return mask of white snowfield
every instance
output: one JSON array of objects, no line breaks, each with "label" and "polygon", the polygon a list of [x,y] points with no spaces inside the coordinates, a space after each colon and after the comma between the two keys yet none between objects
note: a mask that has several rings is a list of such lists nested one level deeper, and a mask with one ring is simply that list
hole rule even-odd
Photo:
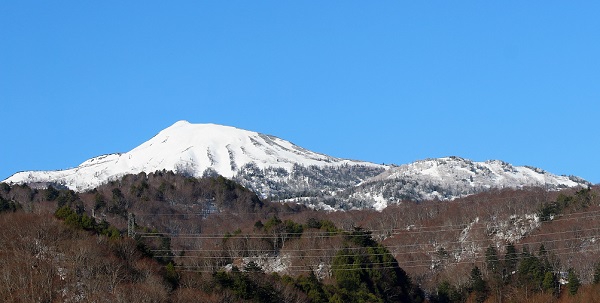
[{"label": "white snowfield", "polygon": [[162,131],[146,142],[126,153],[104,155],[87,160],[75,168],[56,171],[27,171],[17,173],[2,182],[11,184],[50,182],[58,183],[76,191],[86,191],[127,174],[136,174],[142,172],[150,173],[159,170],[181,172],[200,178],[208,168],[227,178],[232,178],[242,166],[252,162],[261,169],[269,167],[283,168],[290,172],[294,164],[323,167],[327,166],[360,165],[378,167],[382,165],[365,162],[336,158],[310,151],[276,137],[231,127],[212,124],[192,124],[186,121],[179,121]]}]

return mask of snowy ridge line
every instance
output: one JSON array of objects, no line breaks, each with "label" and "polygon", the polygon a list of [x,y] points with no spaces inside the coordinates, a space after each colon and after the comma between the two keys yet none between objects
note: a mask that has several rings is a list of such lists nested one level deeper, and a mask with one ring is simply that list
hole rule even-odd
[{"label": "snowy ridge line", "polygon": [[196,178],[217,174],[237,182],[256,193],[261,197],[276,200],[295,199],[315,209],[322,210],[367,209],[381,210],[392,204],[396,204],[406,200],[450,200],[498,188],[545,187],[549,189],[583,186],[591,186],[589,182],[577,177],[557,176],[540,169],[523,166],[515,166],[500,160],[476,162],[458,157],[450,157],[422,160],[399,166],[382,165],[369,162],[337,158],[307,150],[288,141],[272,136],[216,124],[192,124],[186,121],[179,121],[130,151],[94,157],[71,169],[51,171],[20,171],[3,181],[10,184],[37,183],[41,186],[54,183],[79,192],[87,191],[129,174],[150,173],[158,171],[171,171]]},{"label": "snowy ridge line", "polygon": [[379,175],[361,182],[360,186],[366,185],[380,181],[410,179],[432,184],[442,188],[447,188],[448,183],[465,189],[474,188],[520,188],[530,186],[541,187],[571,187],[592,184],[582,179],[572,176],[557,176],[540,169],[524,166],[514,166],[501,160],[490,160],[483,162],[477,162],[454,156],[434,159],[419,160],[412,163],[394,167]]}]

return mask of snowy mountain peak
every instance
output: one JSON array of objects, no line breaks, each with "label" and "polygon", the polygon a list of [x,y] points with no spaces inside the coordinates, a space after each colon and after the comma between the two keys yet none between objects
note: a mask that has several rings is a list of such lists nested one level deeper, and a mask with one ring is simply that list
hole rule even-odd
[{"label": "snowy mountain peak", "polygon": [[170,170],[198,177],[207,172],[216,173],[228,178],[233,178],[240,169],[250,164],[260,169],[275,168],[291,171],[295,165],[323,167],[327,166],[354,165],[381,167],[375,164],[336,158],[313,152],[276,137],[233,127],[214,124],[193,124],[182,120],[163,130],[152,138],[127,153],[104,155],[87,160],[74,169],[55,171],[20,172],[8,178],[5,182],[16,183],[53,182],[62,184],[74,190],[87,190],[126,174],[136,174],[142,172],[153,172],[159,170]]},{"label": "snowy mountain peak", "polygon": [[170,127],[169,128],[178,126],[179,125],[187,125],[192,124],[186,120],[179,120]]},{"label": "snowy mountain peak", "polygon": [[[300,147],[288,141],[272,136],[228,126],[212,124],[192,124],[185,121],[179,121],[161,132],[151,139],[132,150],[127,154],[136,159],[137,164],[151,164],[153,159],[161,159],[166,165],[165,169],[171,169],[177,171],[188,169],[187,173],[198,176],[207,169],[211,169],[224,176],[229,178],[233,177],[240,167],[252,163],[260,168],[275,167],[281,167],[289,170],[296,164],[307,166],[313,165],[317,166],[340,165],[346,163],[353,163],[354,161],[340,159],[313,152]],[[375,165],[364,162],[363,164]]]}]

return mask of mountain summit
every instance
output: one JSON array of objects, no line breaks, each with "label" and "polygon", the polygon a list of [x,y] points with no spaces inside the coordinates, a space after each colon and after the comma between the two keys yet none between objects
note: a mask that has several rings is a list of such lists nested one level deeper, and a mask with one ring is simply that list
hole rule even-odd
[{"label": "mountain summit", "polygon": [[557,176],[537,168],[511,165],[502,161],[475,162],[457,157],[422,160],[399,166],[389,166],[359,161],[337,158],[307,150],[288,141],[272,136],[227,126],[212,124],[192,124],[186,121],[179,121],[129,152],[99,156],[88,160],[74,168],[56,171],[30,171],[17,173],[4,181],[8,183],[51,184],[61,185],[76,191],[85,191],[128,174],[149,173],[165,170],[195,177],[220,175],[238,182],[265,198],[276,200],[301,202],[318,208],[333,209],[368,208],[382,209],[391,203],[398,203],[403,200],[416,200],[435,199],[448,200],[496,188],[544,187],[551,189],[589,185],[591,183],[576,177]]},{"label": "mountain summit", "polygon": [[212,124],[192,124],[186,121],[178,121],[141,145],[126,153],[111,154],[92,158],[71,169],[56,171],[30,171],[17,173],[4,181],[10,183],[44,183],[51,182],[60,184],[77,191],[85,191],[111,180],[115,180],[126,174],[148,173],[160,170],[168,170],[196,177],[200,177],[206,174],[217,174],[229,178],[234,178],[240,170],[248,167],[262,169],[282,169],[290,172],[294,166],[317,167],[351,165],[363,165],[380,169],[384,166],[371,163],[336,158],[313,152],[276,137],[227,126]]}]

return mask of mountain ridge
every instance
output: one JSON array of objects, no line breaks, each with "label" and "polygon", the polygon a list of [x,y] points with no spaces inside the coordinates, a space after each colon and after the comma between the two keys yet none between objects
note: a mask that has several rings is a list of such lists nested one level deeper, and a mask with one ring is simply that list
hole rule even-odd
[{"label": "mountain ridge", "polygon": [[570,187],[591,186],[589,182],[578,177],[572,176],[558,176],[538,168],[527,166],[516,166],[500,160],[491,160],[479,162],[454,156],[421,160],[391,168],[377,176],[366,180],[354,188],[341,194],[348,200],[372,200],[375,209],[381,209],[392,203],[399,203],[404,200],[450,200],[494,189],[510,188],[521,189],[528,187],[539,187],[551,190],[557,190]]},{"label": "mountain ridge", "polygon": [[421,200],[432,199],[449,200],[495,188],[537,186],[552,189],[591,185],[588,181],[575,177],[557,176],[538,168],[523,166],[515,166],[500,160],[477,162],[455,156],[421,160],[401,165],[383,165],[370,162],[338,158],[308,150],[278,137],[216,124],[193,124],[183,120],[175,123],[128,152],[102,155],[88,159],[75,168],[52,171],[28,171],[16,173],[2,182],[13,183],[54,183],[78,191],[87,191],[107,182],[116,180],[127,174],[148,173],[161,170],[172,171],[194,177],[220,175],[236,181],[259,194],[263,198],[286,201],[292,199],[301,200],[318,208],[333,209],[372,208],[381,209],[404,200]]}]

